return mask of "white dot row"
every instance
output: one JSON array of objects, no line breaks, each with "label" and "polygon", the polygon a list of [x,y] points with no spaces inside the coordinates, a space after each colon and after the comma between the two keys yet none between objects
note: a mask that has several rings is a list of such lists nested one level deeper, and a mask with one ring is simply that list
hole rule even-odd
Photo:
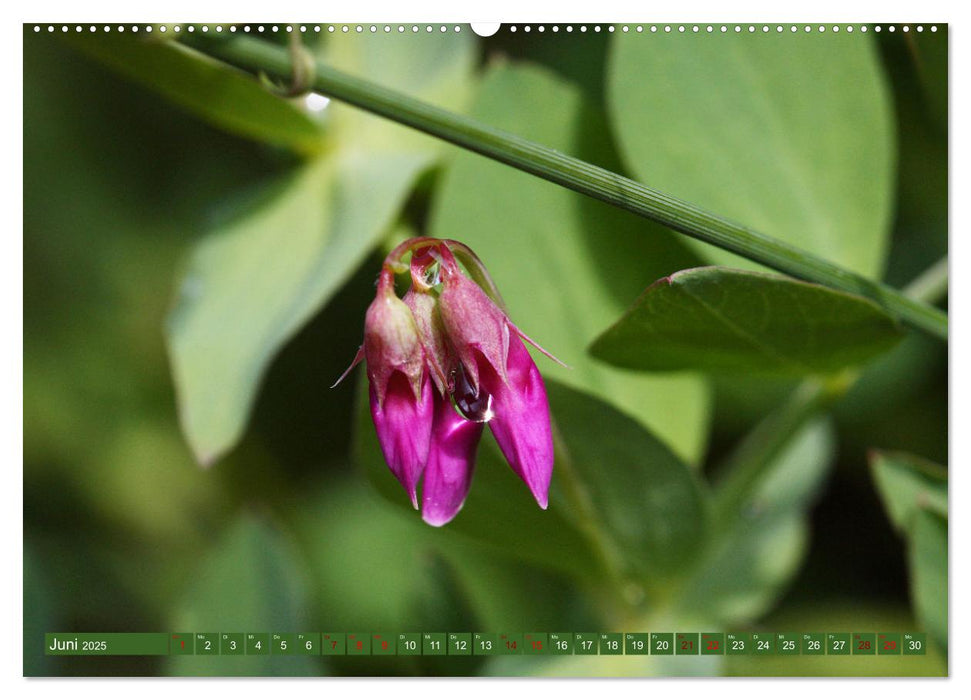
[{"label": "white dot row", "polygon": [[[605,31],[612,32],[619,30],[625,33],[632,31],[639,33],[647,31],[651,33],[663,32],[668,33],[675,31],[679,33],[714,33],[743,32],[754,33],[758,32],[767,33],[774,32],[781,33],[786,32],[786,27],[782,25],[665,25],[607,25]],[[799,26],[790,24],[787,29],[792,33],[803,31],[808,33],[813,31],[838,33],[842,31],[853,33],[858,28],[848,24],[842,28],[838,25],[829,26],[823,25],[814,26],[810,25]],[[867,25],[859,25],[858,30],[865,33],[872,28]],[[879,33],[883,30],[882,25],[874,25],[871,30]],[[911,25],[903,25],[899,28],[904,32],[911,32]],[[887,25],[887,30],[894,33],[897,29],[897,25]],[[533,30],[529,24],[520,28],[527,33]],[[603,27],[593,24],[592,31],[601,32]],[[913,28],[918,32],[922,32],[926,29],[922,24]],[[517,32],[519,28],[515,24],[507,28],[512,32]],[[588,32],[588,26],[580,25],[578,29],[581,32]],[[567,25],[565,31],[570,32],[574,31],[574,26]],[[929,28],[931,32],[937,32],[937,26],[932,24]],[[536,27],[537,31],[544,32],[546,27],[542,25]],[[559,26],[554,25],[550,29],[555,32],[561,30]]]},{"label": "white dot row", "polygon": [[[423,31],[430,34],[437,29],[442,33],[448,32],[450,27],[443,25],[434,26],[430,25],[398,25],[394,27],[387,25],[380,27],[376,25],[249,25],[184,25],[118,25],[114,27],[107,25],[100,27],[93,25],[86,26],[78,25],[46,25],[46,31],[52,33],[59,30],[66,33],[73,29],[76,33],[81,33],[86,29],[92,33],[99,31],[108,32],[116,31],[122,33],[127,31],[135,33],[142,31],[149,33],[156,31],[164,33],[170,30],[176,33],[186,31],[191,33],[197,31],[206,32],[213,31],[219,33],[226,32],[235,33],[239,32],[250,33],[308,32],[377,33],[382,30],[387,34],[395,30],[399,33],[411,32],[416,33]],[[45,31],[43,25],[34,25],[34,33]],[[450,28],[455,32],[462,32],[461,26],[456,25]]]},{"label": "white dot row", "polygon": [[[826,26],[764,25],[606,25],[606,31],[665,33],[729,33],[752,33],[789,32],[853,32],[857,30],[864,33],[872,28],[867,25]],[[299,32],[358,33],[398,32],[403,33],[435,32],[436,26],[430,25],[380,25],[366,25],[227,25],[186,25],[184,29],[189,32],[201,31],[259,33]],[[115,26],[105,25],[100,28],[105,33],[113,31],[138,33],[140,31],[165,33],[170,30],[179,34],[183,29],[182,25],[128,25]],[[605,29],[600,25],[579,25],[576,30],[584,34],[590,30],[597,33]],[[52,33],[59,30],[64,33],[71,31],[72,27],[68,25],[46,25],[46,31]],[[513,33],[521,30],[527,34],[535,28],[530,25],[509,25],[508,30]],[[548,29],[555,33],[560,31],[560,26],[536,25],[535,30],[541,33]],[[438,32],[445,33],[450,30],[449,26],[437,25]],[[73,25],[74,32],[81,33],[86,29],[81,25]],[[900,30],[906,34],[913,28],[909,25],[901,25]],[[570,34],[576,28],[572,25],[566,25],[562,29]],[[99,26],[90,25],[86,28],[92,33],[99,31]],[[892,33],[897,31],[897,25],[887,25],[886,30]],[[876,24],[871,30],[880,33],[884,27]],[[45,29],[40,25],[34,25],[34,32],[39,33]],[[926,28],[922,25],[916,25],[915,32],[923,32]],[[461,26],[455,25],[450,29],[455,32],[462,32]],[[938,26],[930,25],[929,30],[937,33]]]}]

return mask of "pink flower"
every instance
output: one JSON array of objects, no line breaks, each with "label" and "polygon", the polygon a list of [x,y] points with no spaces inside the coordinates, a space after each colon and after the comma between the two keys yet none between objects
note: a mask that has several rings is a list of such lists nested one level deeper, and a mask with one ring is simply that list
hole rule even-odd
[{"label": "pink flower", "polygon": [[525,337],[489,297],[446,258],[442,264],[442,291],[439,301],[445,332],[456,353],[467,381],[459,381],[455,388],[457,404],[489,401],[487,421],[500,448],[513,470],[527,485],[541,508],[547,508],[554,457],[549,409],[543,379],[520,337]]},{"label": "pink flower", "polygon": [[[543,380],[522,339],[533,342],[518,330],[492,297],[462,271],[453,251],[498,301],[498,295],[484,267],[469,249],[457,242],[424,238],[407,240],[387,257],[378,284],[377,294],[366,315],[364,344],[351,366],[366,358],[371,411],[385,460],[417,508],[417,485],[422,476],[422,519],[439,527],[454,518],[463,506],[471,485],[477,446],[487,423],[511,468],[525,482],[541,508],[546,509],[554,459],[549,409]],[[412,286],[402,301],[394,292],[394,271],[408,271],[399,258],[410,251]]]},{"label": "pink flower", "polygon": [[362,359],[366,359],[371,413],[386,463],[408,493],[414,507],[418,508],[417,487],[428,458],[434,410],[432,385],[426,373],[424,351],[411,310],[394,292],[394,279],[391,271],[384,271],[379,279],[376,297],[369,307],[365,319],[364,343],[352,364],[338,382]]}]

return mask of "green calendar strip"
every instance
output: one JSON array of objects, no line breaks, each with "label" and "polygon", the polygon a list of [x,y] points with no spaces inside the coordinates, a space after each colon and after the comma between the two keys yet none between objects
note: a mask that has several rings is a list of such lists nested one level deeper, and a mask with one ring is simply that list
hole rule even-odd
[{"label": "green calendar strip", "polygon": [[587,655],[638,656],[648,655],[855,656],[905,657],[926,655],[926,634],[914,632],[683,632],[307,632],[303,633],[227,632],[121,633],[46,633],[44,641],[46,655],[99,656],[126,655],[149,656],[178,655],[213,656],[408,656]]},{"label": "green calendar strip", "polygon": [[[44,642],[46,655],[57,656],[99,656],[120,655],[153,656],[170,655],[170,633],[46,633]],[[187,641],[191,644],[191,634]]]}]

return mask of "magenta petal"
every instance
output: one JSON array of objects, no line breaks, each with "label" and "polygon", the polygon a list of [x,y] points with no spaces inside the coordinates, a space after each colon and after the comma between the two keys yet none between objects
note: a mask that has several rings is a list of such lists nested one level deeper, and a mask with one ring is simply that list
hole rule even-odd
[{"label": "magenta petal", "polygon": [[436,395],[435,400],[436,405],[431,444],[422,489],[422,518],[432,526],[441,526],[452,520],[462,508],[471,485],[477,447],[484,424],[468,421],[455,411],[448,398],[442,398]]},{"label": "magenta petal", "polygon": [[426,378],[422,381],[421,402],[416,402],[414,393],[406,376],[400,372],[394,372],[388,383],[383,406],[379,404],[374,387],[370,386],[370,405],[373,420],[384,457],[392,472],[406,490],[414,507],[418,508],[416,488],[421,477],[429,454],[434,410],[432,383]]},{"label": "magenta petal", "polygon": [[541,508],[548,507],[548,493],[554,462],[554,454],[548,400],[541,375],[519,336],[514,331],[510,334],[507,369],[508,383],[502,381],[485,360],[479,364],[482,387],[492,395],[494,415],[489,424],[494,436],[506,459],[515,472],[527,485]]}]

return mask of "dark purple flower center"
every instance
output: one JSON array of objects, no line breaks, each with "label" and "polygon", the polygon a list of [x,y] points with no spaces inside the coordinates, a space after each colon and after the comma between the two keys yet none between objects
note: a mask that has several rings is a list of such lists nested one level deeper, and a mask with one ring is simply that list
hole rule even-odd
[{"label": "dark purple flower center", "polygon": [[489,422],[495,414],[492,408],[492,395],[480,389],[476,391],[469,380],[463,364],[459,364],[458,368],[453,371],[453,384],[452,395],[455,407],[468,420],[479,423]]}]

